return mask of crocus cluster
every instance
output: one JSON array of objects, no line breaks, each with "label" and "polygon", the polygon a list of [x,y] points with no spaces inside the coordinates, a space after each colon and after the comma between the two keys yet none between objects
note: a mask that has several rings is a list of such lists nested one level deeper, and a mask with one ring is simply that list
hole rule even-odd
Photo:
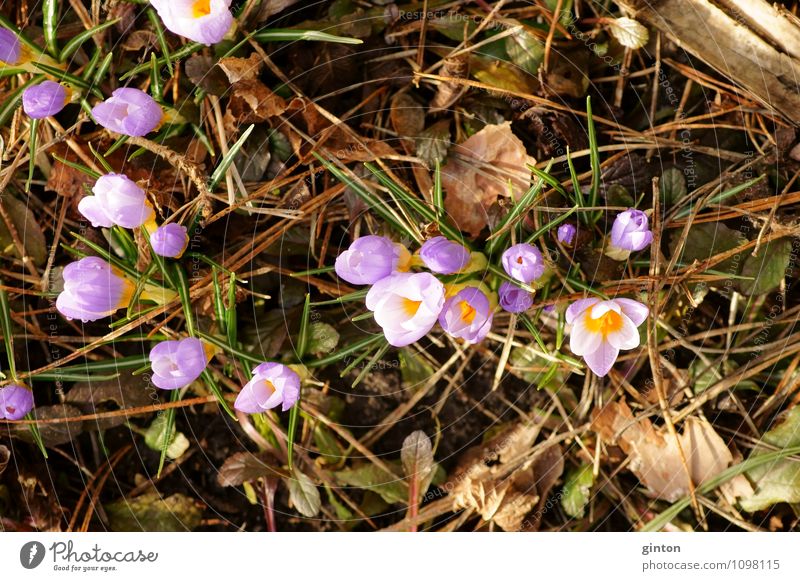
[{"label": "crocus cluster", "polygon": [[231,27],[233,19],[230,9],[231,0],[151,0],[151,3],[161,18],[166,28],[176,34],[206,45],[211,45],[220,42]]},{"label": "crocus cluster", "polygon": [[[427,240],[420,248],[417,257],[412,257],[406,248],[382,236],[369,235],[356,239],[351,246],[337,257],[335,268],[337,275],[345,281],[358,285],[367,284],[372,285],[366,296],[366,304],[390,344],[396,347],[406,346],[425,336],[438,322],[444,331],[469,343],[476,343],[483,340],[491,327],[493,316],[490,299],[484,291],[474,286],[459,287],[445,284],[436,275],[453,275],[464,271],[470,263],[472,254],[462,245],[440,236]],[[432,272],[413,272],[415,266],[426,268]]]},{"label": "crocus cluster", "polygon": [[[529,243],[520,243],[509,248],[502,254],[501,263],[506,273],[513,279],[527,285],[536,281],[544,274],[546,267],[544,259],[540,251]],[[531,293],[511,282],[506,281],[501,284],[498,290],[499,304],[505,311],[513,313],[520,313],[525,311],[533,305],[533,297]]]}]

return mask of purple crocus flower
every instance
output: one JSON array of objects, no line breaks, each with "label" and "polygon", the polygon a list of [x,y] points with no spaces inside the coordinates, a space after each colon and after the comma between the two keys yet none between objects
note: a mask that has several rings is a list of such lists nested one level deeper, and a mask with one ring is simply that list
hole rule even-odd
[{"label": "purple crocus flower", "polygon": [[356,239],[349,248],[338,256],[335,262],[335,271],[340,278],[352,284],[373,284],[397,271],[407,271],[410,265],[410,253],[401,245],[395,243],[383,236],[369,235]]},{"label": "purple crocus flower", "polygon": [[499,300],[500,306],[506,311],[512,313],[519,313],[527,310],[533,305],[533,297],[531,293],[521,288],[510,282],[507,281],[502,283],[498,290]]},{"label": "purple crocus flower", "polygon": [[366,297],[366,307],[373,312],[375,320],[381,327],[388,342],[394,347],[402,347],[413,343],[429,332],[436,322],[445,302],[445,289],[441,282],[429,273],[399,273],[383,278],[371,287]]},{"label": "purple crocus flower", "polygon": [[56,307],[68,319],[79,319],[85,322],[101,319],[128,305],[135,288],[134,284],[128,280],[115,268],[99,257],[89,256],[67,265],[63,270],[64,290],[57,296]]},{"label": "purple crocus flower", "polygon": [[567,246],[571,246],[574,240],[576,233],[576,229],[574,225],[567,223],[560,225],[557,231],[557,237],[558,241]]},{"label": "purple crocus flower", "polygon": [[136,228],[154,219],[154,210],[147,199],[145,191],[124,174],[109,173],[98,178],[92,190],[94,195],[83,197],[79,203],[78,208],[82,215],[90,221],[94,227],[104,227],[108,228],[116,225],[126,228]]},{"label": "purple crocus flower", "polygon": [[502,254],[501,261],[505,271],[511,278],[527,284],[541,277],[545,270],[545,264],[541,252],[535,247],[526,243],[520,243],[509,248]]},{"label": "purple crocus flower", "polygon": [[150,95],[136,88],[120,88],[115,90],[110,98],[96,105],[92,110],[93,117],[99,124],[109,130],[128,136],[144,136],[158,127],[164,116],[162,109]]},{"label": "purple crocus flower", "polygon": [[619,250],[638,251],[647,247],[653,241],[653,235],[650,229],[647,215],[642,211],[633,209],[629,209],[617,215],[613,224],[610,237],[611,246]]},{"label": "purple crocus flower", "polygon": [[174,222],[160,226],[154,231],[150,237],[150,241],[153,251],[159,256],[171,258],[181,258],[188,245],[189,240],[186,227]]},{"label": "purple crocus flower", "polygon": [[24,91],[22,96],[23,110],[30,117],[34,119],[41,119],[58,114],[66,105],[69,100],[69,94],[66,88],[57,82],[46,80],[41,83],[29,87]]},{"label": "purple crocus flower", "polygon": [[258,365],[253,371],[253,378],[245,384],[234,403],[234,408],[239,411],[250,414],[263,412],[281,405],[282,412],[289,410],[299,400],[301,380],[298,374],[290,368],[282,364],[273,362],[266,362]]},{"label": "purple crocus flower", "polygon": [[640,343],[638,328],[646,319],[650,311],[645,305],[631,299],[619,298],[608,300],[601,300],[597,298],[585,298],[572,303],[566,311],[566,321],[570,326],[570,348],[575,354],[583,357],[588,367],[599,377],[607,375],[616,360],[621,349],[628,350],[638,347]]},{"label": "purple crocus flower", "polygon": [[452,336],[463,339],[468,343],[477,343],[483,340],[491,328],[493,316],[488,297],[476,287],[466,287],[451,298],[447,299],[438,318],[439,323],[444,330]]},{"label": "purple crocus flower", "polygon": [[454,274],[459,272],[465,268],[470,262],[470,253],[463,245],[449,240],[443,236],[438,236],[424,242],[419,252],[420,258],[426,267],[432,271],[439,274]]},{"label": "purple crocus flower", "polygon": [[220,42],[233,24],[233,17],[229,8],[232,0],[151,0],[151,4],[155,7],[166,28],[176,34],[206,45],[211,45]]},{"label": "purple crocus flower", "polygon": [[16,384],[10,384],[0,389],[0,419],[11,420],[20,420],[34,408],[34,400],[32,392],[29,388]]},{"label": "purple crocus flower", "polygon": [[0,61],[8,65],[17,65],[22,60],[23,50],[21,43],[17,35],[10,30],[0,27]]},{"label": "purple crocus flower", "polygon": [[180,389],[187,386],[197,379],[205,369],[211,357],[211,352],[206,350],[202,342],[196,338],[189,337],[181,340],[170,340],[162,341],[153,347],[149,355],[152,371],[152,383],[161,389],[168,390]]}]

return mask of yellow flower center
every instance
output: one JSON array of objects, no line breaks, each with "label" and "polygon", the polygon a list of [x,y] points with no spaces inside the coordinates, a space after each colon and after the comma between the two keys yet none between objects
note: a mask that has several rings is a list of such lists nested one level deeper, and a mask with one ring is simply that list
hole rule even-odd
[{"label": "yellow flower center", "polygon": [[460,315],[462,320],[468,324],[472,323],[476,315],[476,309],[470,305],[467,301],[460,301],[459,305],[461,313]]},{"label": "yellow flower center", "polygon": [[263,384],[265,389],[266,389],[270,396],[276,391],[274,386],[271,382],[267,380],[263,380]]},{"label": "yellow flower center", "polygon": [[396,269],[399,272],[407,272],[411,269],[412,265],[412,255],[406,248],[399,244],[396,244],[399,250],[399,254],[398,261]]},{"label": "yellow flower center", "polygon": [[422,302],[423,301],[415,301],[407,298],[403,298],[402,308],[406,314],[410,317],[415,316]]},{"label": "yellow flower center", "polygon": [[207,15],[211,13],[210,4],[210,0],[196,0],[192,5],[192,14],[194,18],[200,18]]},{"label": "yellow flower center", "polygon": [[620,330],[623,325],[622,317],[616,311],[610,310],[597,318],[592,318],[592,306],[587,310],[585,323],[588,330],[593,333],[600,333],[605,337],[609,334]]}]

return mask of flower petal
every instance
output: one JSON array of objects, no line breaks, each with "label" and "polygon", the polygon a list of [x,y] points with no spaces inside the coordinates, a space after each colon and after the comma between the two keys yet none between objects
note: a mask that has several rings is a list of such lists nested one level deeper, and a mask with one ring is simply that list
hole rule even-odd
[{"label": "flower petal", "polygon": [[637,327],[644,322],[649,314],[649,308],[645,305],[635,300],[624,298],[618,298],[614,301],[621,307],[622,311]]},{"label": "flower petal", "polygon": [[574,320],[587,309],[601,300],[595,297],[589,297],[591,298],[580,299],[572,303],[566,310],[566,324],[573,324]]},{"label": "flower petal", "polygon": [[570,333],[570,349],[577,355],[584,355],[592,352],[598,349],[603,340],[602,335],[591,331],[585,325],[586,314],[576,319],[572,326]]},{"label": "flower petal", "polygon": [[600,348],[590,353],[584,354],[584,359],[588,367],[599,377],[603,377],[607,375],[617,358],[619,353],[619,349],[615,348],[607,342],[601,342]]},{"label": "flower petal", "polygon": [[614,348],[626,350],[634,349],[640,345],[640,337],[636,326],[624,313],[621,317],[622,322],[622,326],[618,331],[607,334],[606,339]]}]

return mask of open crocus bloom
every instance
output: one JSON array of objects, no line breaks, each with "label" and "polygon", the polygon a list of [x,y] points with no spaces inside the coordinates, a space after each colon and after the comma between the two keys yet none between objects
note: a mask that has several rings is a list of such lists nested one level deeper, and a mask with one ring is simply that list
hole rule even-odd
[{"label": "open crocus bloom", "polygon": [[464,269],[469,263],[471,258],[470,252],[462,245],[456,242],[451,241],[442,236],[438,236],[424,242],[419,252],[420,258],[426,267],[432,271],[441,274],[452,274],[457,273]]},{"label": "open crocus bloom", "polygon": [[253,378],[244,386],[234,402],[234,408],[239,411],[250,414],[263,412],[281,405],[283,412],[289,409],[299,400],[301,380],[298,374],[287,366],[273,362],[265,362],[257,366],[253,371]]},{"label": "open crocus bloom", "polygon": [[153,348],[149,355],[152,371],[152,382],[158,388],[168,390],[179,389],[189,385],[201,375],[214,352],[205,349],[203,343],[198,339],[189,337],[181,340],[171,341],[162,341]]},{"label": "open crocus bloom", "polygon": [[367,235],[353,241],[349,248],[338,256],[335,263],[335,271],[340,278],[352,284],[373,284],[397,271],[407,271],[410,267],[410,254],[405,247],[383,236]]},{"label": "open crocus bloom", "polygon": [[155,213],[147,199],[145,191],[129,178],[123,174],[110,173],[99,177],[92,189],[94,195],[83,197],[79,203],[78,208],[82,215],[88,219],[94,227],[109,227],[116,225],[126,228],[136,228],[154,219]]},{"label": "open crocus bloom", "polygon": [[151,3],[155,8],[167,29],[176,34],[206,45],[211,45],[220,42],[233,24],[233,17],[229,8],[232,0],[151,0]]},{"label": "open crocus bloom", "polygon": [[62,85],[53,81],[46,80],[36,85],[30,86],[23,92],[22,99],[24,112],[33,119],[41,119],[58,114],[66,105],[69,100],[69,94],[67,89]]},{"label": "open crocus bloom", "polygon": [[483,340],[490,330],[493,317],[489,300],[485,294],[475,287],[465,287],[454,296],[446,300],[438,319],[441,326],[449,334],[457,338],[461,338],[470,343],[477,343]]},{"label": "open crocus bloom", "polygon": [[141,137],[156,129],[164,117],[163,111],[153,98],[145,92],[135,88],[120,88],[115,90],[110,98],[94,106],[92,110],[92,115],[97,122],[106,129],[125,135]]},{"label": "open crocus bloom", "polygon": [[631,299],[619,298],[604,300],[596,298],[579,299],[569,306],[566,312],[566,322],[571,325],[570,338],[570,348],[577,355],[582,356],[591,370],[600,377],[607,375],[617,358],[621,349],[628,350],[638,347],[640,343],[639,333],[637,327],[645,321],[650,311],[645,305]]},{"label": "open crocus bloom", "polygon": [[375,320],[381,327],[388,342],[394,347],[403,347],[415,342],[429,332],[436,322],[445,302],[445,290],[441,282],[429,273],[398,273],[380,280],[368,291],[366,298],[366,307],[373,312]]},{"label": "open crocus bloom", "polygon": [[180,258],[186,249],[189,241],[186,227],[174,222],[172,222],[161,226],[154,231],[150,238],[150,242],[153,250],[159,256],[171,258]]},{"label": "open crocus bloom", "polygon": [[0,388],[0,419],[11,420],[20,420],[34,408],[34,400],[33,395],[30,389],[24,386],[16,384],[11,384],[4,387]]},{"label": "open crocus bloom", "polygon": [[127,279],[115,268],[99,257],[89,256],[67,265],[63,270],[64,290],[57,296],[56,307],[66,318],[79,319],[85,322],[97,320],[109,316],[119,309],[127,307],[135,289],[134,284]]}]

